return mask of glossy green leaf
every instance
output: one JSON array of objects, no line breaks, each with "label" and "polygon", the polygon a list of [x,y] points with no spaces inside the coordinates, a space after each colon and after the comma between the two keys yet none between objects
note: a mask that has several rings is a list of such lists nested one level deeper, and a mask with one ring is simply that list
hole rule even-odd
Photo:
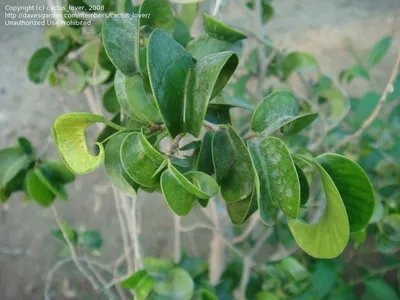
[{"label": "glossy green leaf", "polygon": [[231,120],[229,108],[225,106],[221,105],[215,104],[210,103],[207,109],[205,120],[213,124],[232,124]]},{"label": "glossy green leaf", "polygon": [[175,22],[173,34],[173,38],[177,41],[184,47],[190,42],[191,38],[189,29],[186,26],[180,19],[176,18],[175,17]]},{"label": "glossy green leaf", "polygon": [[210,104],[214,104],[223,107],[232,108],[236,108],[236,107],[245,109],[250,111],[254,111],[255,107],[252,104],[245,100],[230,96],[230,95],[223,92],[215,97],[210,103]]},{"label": "glossy green leaf", "polygon": [[99,232],[94,230],[84,230],[86,231],[79,232],[77,242],[78,245],[88,248],[90,250],[100,250],[101,246],[102,246],[103,242],[102,238]]},{"label": "glossy green leaf", "polygon": [[[123,110],[126,115],[131,118],[134,119],[140,120],[134,113],[129,105],[127,93],[125,85],[126,78],[124,74],[122,72],[118,71],[117,71],[114,78],[114,86],[117,98],[120,106]],[[139,130],[141,127],[143,126],[139,126]]]},{"label": "glossy green leaf", "polygon": [[29,171],[26,177],[26,188],[27,192],[32,199],[41,205],[45,207],[49,206],[53,203],[55,196],[42,182],[37,176],[33,170]]},{"label": "glossy green leaf", "polygon": [[234,42],[245,39],[248,37],[246,35],[236,30],[229,27],[212,16],[209,15],[205,13],[203,13],[203,26],[205,30],[206,33],[210,36],[216,39],[230,42]]},{"label": "glossy green leaf", "polygon": [[300,187],[300,203],[301,205],[305,205],[307,202],[309,198],[310,192],[309,184],[307,178],[304,173],[302,169],[296,164],[295,165],[296,171],[298,176]]},{"label": "glossy green leaf", "polygon": [[[78,232],[67,223],[65,221],[61,221],[62,224],[61,225],[66,234],[70,240],[74,245],[76,245],[78,238]],[[57,229],[50,232],[51,235],[58,240],[66,244],[67,244],[67,242],[64,237],[61,229]]]},{"label": "glossy green leaf", "polygon": [[324,299],[329,293],[335,284],[337,271],[337,267],[332,261],[324,260],[318,260],[316,264],[315,270],[312,276],[312,285],[318,299]]},{"label": "glossy green leaf", "polygon": [[182,174],[170,163],[168,169],[161,175],[161,188],[168,205],[173,212],[180,216],[187,215],[190,211],[198,198],[203,199],[208,199],[215,195],[218,191],[218,185],[210,176],[204,173],[196,171],[192,171]]},{"label": "glossy green leaf", "polygon": [[[262,200],[267,202],[262,205],[260,202],[260,207],[268,208],[270,202],[276,207],[279,207],[285,214],[293,218],[297,217],[299,211],[300,201],[300,186],[298,177],[293,160],[285,144],[280,139],[273,137],[268,137],[260,141],[259,145],[255,146],[255,144],[252,145],[252,149],[255,150],[258,155],[259,165],[263,169],[260,177],[260,181],[267,181],[262,183],[267,191],[267,195],[263,195]],[[261,215],[268,215],[268,211],[264,211]]]},{"label": "glossy green leaf", "polygon": [[28,67],[28,76],[31,81],[37,84],[39,83],[43,83],[46,79],[54,65],[56,58],[53,54],[49,48],[40,48],[33,54],[29,62]]},{"label": "glossy green leaf", "polygon": [[62,183],[52,176],[51,170],[50,168],[46,168],[46,162],[44,165],[34,169],[34,172],[36,176],[42,183],[44,185],[58,198],[63,200],[67,200],[68,196],[66,191]]},{"label": "glossy green leaf", "polygon": [[142,4],[140,10],[140,14],[148,14],[148,17],[144,18],[140,18],[140,27],[144,26],[148,26],[154,29],[156,28],[160,28],[171,34],[173,33],[174,29],[175,22],[172,10],[167,0],[145,0]]},{"label": "glossy green leaf", "polygon": [[281,264],[285,271],[290,274],[290,275],[294,280],[299,281],[303,280],[309,277],[310,275],[306,268],[296,259],[292,257],[286,257],[286,258],[282,260]]},{"label": "glossy green leaf", "polygon": [[290,75],[294,72],[301,72],[312,69],[317,69],[319,68],[317,60],[311,55],[309,53],[297,52],[293,52],[289,54],[283,59],[282,65],[282,69],[284,74],[284,80],[287,80]]},{"label": "glossy green leaf", "polygon": [[373,213],[375,206],[375,200],[373,187],[368,177],[362,168],[358,164],[343,156],[331,153],[327,153],[317,157],[316,160],[325,170],[330,176],[339,192],[347,212],[351,232],[359,231],[367,225]]},{"label": "glossy green leaf", "polygon": [[111,180],[114,186],[121,192],[127,195],[132,197],[136,195],[136,191],[139,185],[133,181],[126,172],[122,165],[120,155],[121,145],[123,141],[129,134],[127,133],[118,134],[110,139],[105,149],[105,156],[104,163],[107,173]]},{"label": "glossy green leaf", "polygon": [[26,190],[25,185],[25,180],[27,172],[27,170],[23,169],[8,182],[4,187],[0,188],[0,201],[4,203],[8,200],[11,195],[15,192]]},{"label": "glossy green leaf", "polygon": [[207,131],[203,137],[201,144],[200,150],[198,155],[197,164],[197,171],[203,172],[211,176],[214,172],[214,167],[212,157],[212,141],[214,134],[208,131]]},{"label": "glossy green leaf", "polygon": [[260,189],[259,184],[257,179],[254,185],[252,193],[246,199],[242,200],[232,203],[226,203],[227,211],[230,218],[233,224],[238,225],[243,223],[257,210],[260,197]]},{"label": "glossy green leaf", "polygon": [[144,268],[148,273],[151,277],[164,277],[166,273],[170,271],[174,266],[174,264],[170,261],[165,260],[152,257],[145,257],[143,260],[143,264]]},{"label": "glossy green leaf", "polygon": [[18,137],[17,140],[17,144],[19,148],[20,148],[23,153],[29,156],[34,155],[35,151],[31,143],[27,138],[23,137]]},{"label": "glossy green leaf", "polygon": [[324,168],[314,161],[311,161],[316,167],[320,174],[326,197],[326,207],[323,215],[317,223],[313,224],[307,224],[297,219],[288,218],[288,224],[291,232],[294,238],[301,249],[311,256],[318,258],[333,258],[341,254],[348,242],[350,233],[349,228],[349,223],[345,207],[340,196],[340,194],[333,181]]},{"label": "glossy green leaf", "polygon": [[194,59],[199,60],[205,56],[215,53],[226,51],[231,51],[235,52],[239,57],[242,52],[242,45],[241,40],[233,43],[228,41],[219,40],[211,37],[207,35],[202,35],[190,41],[186,46],[187,50]]},{"label": "glossy green leaf", "polygon": [[248,142],[248,147],[251,157],[253,163],[257,174],[257,179],[259,180],[260,190],[260,195],[258,201],[258,205],[260,217],[261,221],[265,224],[269,226],[275,224],[278,210],[272,203],[268,190],[268,171],[265,165],[265,159],[262,153],[262,148],[257,144],[252,142]]},{"label": "glossy green leaf", "polygon": [[131,276],[125,280],[121,282],[121,286],[125,288],[130,289],[135,291],[135,294],[138,300],[142,300],[146,299],[148,295],[149,295],[153,288],[154,283],[154,279],[150,277],[146,271],[145,270],[141,270],[136,272]]},{"label": "glossy green leaf", "polygon": [[59,58],[63,56],[67,53],[68,49],[70,46],[72,41],[71,38],[70,38],[66,36],[61,38],[56,36],[50,36],[49,38],[50,44],[54,53],[57,58]]},{"label": "glossy green leaf", "polygon": [[364,296],[362,299],[378,299],[393,300],[397,300],[400,298],[399,297],[395,290],[387,283],[382,279],[380,278],[372,278],[370,279],[369,279],[364,282],[366,289]]},{"label": "glossy green leaf", "polygon": [[122,164],[125,170],[132,179],[134,181],[146,187],[155,187],[159,185],[160,175],[152,177],[164,160],[164,156],[151,145],[142,132],[135,132],[130,134],[123,140],[120,151]]},{"label": "glossy green leaf", "polygon": [[43,164],[39,168],[45,170],[45,172],[49,173],[53,180],[54,180],[62,184],[67,184],[72,182],[75,180],[75,176],[62,162],[55,160],[47,160],[43,162]]},{"label": "glossy green leaf", "polygon": [[135,17],[131,16],[128,18],[113,18],[111,17],[106,19],[103,24],[102,35],[102,40],[107,54],[111,61],[119,71],[126,75],[133,75],[139,71],[139,34],[138,25],[139,19]]},{"label": "glossy green leaf", "polygon": [[142,76],[139,74],[129,77],[125,77],[125,90],[127,98],[127,102],[132,112],[141,120],[147,123],[158,123],[162,120],[160,115],[154,102],[150,100],[146,92]]},{"label": "glossy green leaf", "polygon": [[368,62],[369,67],[371,67],[377,64],[387,53],[392,43],[393,37],[389,36],[382,39],[376,43],[369,53]]},{"label": "glossy green leaf", "polygon": [[223,89],[238,65],[238,57],[232,52],[220,52],[222,53],[211,54],[200,59],[190,71],[188,75],[186,89],[185,87],[184,108],[184,113],[183,120],[185,127],[185,132],[190,132],[196,137],[198,137],[201,131],[207,108],[209,101],[218,93]]},{"label": "glossy green leaf", "polygon": [[66,69],[67,67],[66,74],[60,80],[60,86],[67,90],[71,93],[75,94],[76,93],[80,93],[84,88],[86,84],[85,72],[81,64],[76,60],[72,60],[66,64]]},{"label": "glossy green leaf", "polygon": [[231,126],[227,126],[227,129],[216,132],[213,139],[213,147],[212,151],[214,166],[216,174],[216,179],[221,188],[221,194],[227,203],[233,203],[246,199],[252,193],[255,181],[255,176],[250,155],[244,142]]},{"label": "glossy green leaf", "polygon": [[115,90],[114,86],[111,86],[111,87],[107,89],[103,96],[102,101],[104,107],[107,111],[111,113],[115,113],[119,111],[120,110],[120,106]]},{"label": "glossy green leaf", "polygon": [[287,135],[293,135],[298,133],[312,122],[318,117],[318,113],[310,113],[296,117],[297,111],[297,103],[293,95],[288,91],[278,91],[269,95],[263,99],[254,112],[251,121],[251,129],[256,132],[263,132],[263,134],[268,135],[283,127],[283,132]]},{"label": "glossy green leaf", "polygon": [[0,188],[4,188],[8,182],[10,182],[19,172],[27,167],[32,160],[33,159],[23,153],[23,151],[18,147],[11,148],[5,148],[0,150]]},{"label": "glossy green leaf", "polygon": [[108,121],[103,117],[98,115],[87,113],[67,113],[59,116],[53,123],[53,134],[57,147],[62,159],[66,165],[72,172],[80,174],[88,173],[100,166],[104,158],[104,149],[102,145],[96,142],[101,152],[96,156],[90,154],[86,143],[85,132],[86,128],[94,123],[99,122],[115,127],[119,129],[120,127]]},{"label": "glossy green leaf", "polygon": [[194,65],[191,56],[186,52],[184,48],[164,31],[161,29],[157,29],[151,34],[147,51],[147,63],[151,86],[157,105],[167,129],[171,136],[175,137],[177,135],[184,132],[184,92],[186,79],[190,69]]},{"label": "glossy green leaf", "polygon": [[194,289],[194,284],[192,279],[188,273],[184,269],[178,268],[174,268],[167,273],[165,277],[155,281],[154,286],[153,292],[156,294],[154,298],[157,299],[162,298],[160,299],[189,300],[192,298]]}]

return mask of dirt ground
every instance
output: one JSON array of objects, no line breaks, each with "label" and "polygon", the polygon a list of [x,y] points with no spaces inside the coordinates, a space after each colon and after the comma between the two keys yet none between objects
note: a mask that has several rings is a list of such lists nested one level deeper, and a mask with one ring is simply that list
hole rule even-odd
[{"label": "dirt ground", "polygon": [[[337,73],[353,61],[348,49],[350,40],[358,52],[364,53],[380,38],[400,29],[400,0],[274,0],[275,16],[264,30],[273,39],[276,44],[289,49],[303,50],[312,53],[318,60],[324,73],[337,77]],[[27,79],[26,70],[28,61],[32,53],[43,44],[43,27],[6,27],[1,19],[0,27],[0,148],[11,145],[17,136],[28,136],[37,147],[43,145],[49,136],[53,120],[66,109],[70,111],[88,111],[89,107],[82,96],[73,96],[45,85],[34,85]],[[58,259],[59,243],[49,236],[49,231],[57,227],[49,209],[44,209],[35,205],[26,205],[21,202],[21,195],[16,195],[5,205],[0,205],[0,299],[5,300],[43,299],[43,288],[47,272]],[[100,169],[88,175],[81,176],[69,187],[70,199],[67,204],[59,200],[57,206],[62,218],[74,227],[96,229],[105,237],[102,254],[99,259],[104,262],[110,262],[122,253],[122,243],[111,191],[104,169]],[[150,195],[142,193],[139,196],[139,205],[142,212],[142,240],[143,252],[147,255],[169,257],[172,252],[172,220],[171,215],[160,195]],[[394,60],[396,49],[400,49],[400,37],[398,33],[389,54],[379,65],[375,73],[379,84],[384,86]],[[248,28],[252,26],[240,12],[234,3],[228,3],[222,20]],[[199,231],[192,237],[198,246],[198,254],[205,254],[208,250],[208,243],[199,241],[205,241],[210,237],[207,232]],[[350,87],[352,95],[361,95],[366,87],[363,83],[355,82]],[[0,18],[4,18],[4,5],[16,3],[11,0],[3,0],[0,9]],[[41,4],[45,0],[22,0],[18,4]],[[50,145],[49,156],[58,157],[55,147]],[[192,252],[188,237],[185,237],[184,246]],[[195,213],[182,221],[187,222],[200,216]],[[62,274],[56,276],[56,281],[64,280]],[[65,106],[60,105],[60,96]]]}]

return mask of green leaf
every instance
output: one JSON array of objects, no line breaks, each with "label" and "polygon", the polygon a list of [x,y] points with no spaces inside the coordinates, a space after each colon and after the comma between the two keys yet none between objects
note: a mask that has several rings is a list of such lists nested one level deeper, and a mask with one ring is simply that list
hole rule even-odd
[{"label": "green leaf", "polygon": [[0,201],[4,203],[8,200],[12,193],[19,191],[21,191],[26,190],[25,185],[25,179],[27,174],[27,170],[23,168],[17,175],[13,177],[13,179],[8,182],[3,188],[0,188]]},{"label": "green leaf", "polygon": [[258,205],[260,217],[261,221],[265,224],[269,226],[275,224],[277,215],[278,209],[272,205],[268,190],[268,172],[265,166],[265,159],[262,154],[260,145],[256,144],[252,142],[248,142],[248,147],[251,157],[253,163],[255,168],[259,183],[260,187],[260,195],[258,201]]},{"label": "green leaf", "polygon": [[156,295],[163,299],[185,300],[189,300],[192,298],[194,289],[194,284],[192,279],[188,273],[184,269],[178,268],[174,268],[166,274],[166,277],[155,281],[153,291]]},{"label": "green leaf", "polygon": [[36,176],[41,182],[44,185],[57,197],[63,200],[67,200],[68,196],[63,184],[52,177],[52,174],[45,166],[46,165],[34,169],[34,172]]},{"label": "green leaf", "polygon": [[200,135],[208,104],[211,99],[223,89],[238,65],[238,57],[232,52],[220,52],[222,53],[211,54],[200,59],[189,72],[187,80],[187,84],[185,90],[184,105],[184,113],[183,120],[185,127],[185,131],[192,133],[196,138]]},{"label": "green leaf", "polygon": [[203,26],[205,30],[206,33],[210,36],[216,39],[231,42],[235,42],[244,39],[248,38],[247,37],[246,35],[236,30],[229,27],[215,18],[205,13],[203,13]]},{"label": "green leaf", "polygon": [[42,182],[37,176],[35,172],[33,170],[29,171],[26,177],[26,188],[27,192],[32,199],[41,205],[45,207],[49,206],[53,203],[55,196]]},{"label": "green leaf", "polygon": [[103,22],[102,37],[104,47],[108,56],[117,69],[126,75],[133,75],[139,71],[139,39],[138,18],[131,16],[128,18],[108,18]]},{"label": "green leaf", "polygon": [[85,132],[86,128],[97,122],[105,123],[107,125],[120,129],[119,126],[108,121],[103,117],[98,115],[87,113],[67,113],[59,116],[53,123],[53,134],[57,147],[62,159],[68,168],[73,172],[79,174],[83,174],[91,172],[102,164],[104,157],[104,148],[100,143],[96,143],[100,149],[100,153],[96,156],[90,154],[86,143]]},{"label": "green leaf", "polygon": [[173,33],[174,29],[175,22],[172,10],[167,0],[146,0],[142,3],[139,14],[148,14],[148,17],[144,18],[140,18],[140,27],[144,26],[148,26],[154,29],[156,28],[160,28],[171,34]]},{"label": "green leaf", "polygon": [[119,111],[120,110],[120,106],[115,90],[114,85],[107,89],[107,90],[104,94],[102,100],[103,105],[106,110],[111,113],[115,113]]},{"label": "green leaf", "polygon": [[93,70],[88,70],[85,75],[86,81],[91,85],[99,85],[105,82],[110,76],[111,72],[102,68],[98,65],[97,64]]},{"label": "green leaf", "polygon": [[[76,230],[72,228],[69,224],[64,221],[63,220],[61,225],[71,242],[75,245],[76,245],[78,238],[78,234]],[[63,232],[60,230],[62,229],[58,229],[50,232],[51,235],[57,239],[65,243],[66,244],[67,243],[63,235]]]},{"label": "green leaf", "polygon": [[210,103],[211,104],[217,105],[222,107],[233,108],[239,107],[250,111],[254,111],[255,107],[252,104],[245,100],[230,96],[230,95],[223,92],[222,93],[216,96]]},{"label": "green leaf", "polygon": [[309,277],[310,275],[306,268],[296,259],[292,257],[285,257],[287,258],[283,259],[281,263],[283,268],[286,272],[290,274],[290,275],[294,280],[299,281],[303,280]]},{"label": "green leaf", "polygon": [[336,127],[346,116],[350,110],[350,103],[348,98],[344,96],[344,95],[339,89],[332,87],[323,89],[320,93],[318,93],[320,97],[324,99],[328,102],[330,107],[330,113],[326,116],[327,120],[330,124],[330,128]]},{"label": "green leaf", "polygon": [[39,83],[43,83],[46,79],[54,65],[56,58],[53,54],[49,48],[40,48],[33,54],[29,62],[28,67],[28,76],[31,81],[37,84]]},{"label": "green leaf", "polygon": [[62,162],[55,160],[47,160],[43,162],[43,163],[40,167],[40,169],[45,170],[45,172],[49,173],[53,180],[64,185],[72,182],[75,180],[75,176]]},{"label": "green leaf", "polygon": [[175,17],[175,22],[173,34],[173,38],[177,41],[184,47],[190,42],[191,38],[189,29],[186,26],[180,19],[176,18]]},{"label": "green leaf", "polygon": [[336,266],[330,261],[322,260],[318,260],[316,264],[315,270],[312,276],[312,283],[313,289],[316,293],[317,299],[324,299],[329,293],[332,289],[335,283],[336,279]]},{"label": "green leaf", "polygon": [[171,37],[167,33],[161,29],[157,29],[151,34],[147,51],[147,63],[151,86],[157,105],[167,129],[172,137],[184,132],[184,96],[185,82],[190,69],[193,65],[192,59],[182,46]]},{"label": "green leaf", "polygon": [[306,70],[314,69],[318,69],[319,68],[317,60],[311,55],[309,53],[297,52],[293,52],[289,54],[283,59],[282,65],[282,69],[284,74],[284,80],[287,80],[292,73],[295,72],[302,72]]},{"label": "green leaf", "polygon": [[120,285],[124,288],[130,289],[135,291],[135,294],[138,300],[146,299],[152,290],[153,288],[154,283],[154,279],[150,277],[146,271],[145,270],[141,270],[136,272],[126,280],[122,281]]},{"label": "green leaf", "polygon": [[184,174],[181,174],[170,162],[168,168],[161,176],[161,188],[167,203],[171,210],[178,215],[181,216],[187,215],[190,211],[198,198],[206,200],[215,195],[218,191],[218,185],[210,176],[204,173],[196,171],[191,171]]},{"label": "green leaf", "polygon": [[64,75],[60,80],[60,86],[68,91],[73,94],[80,93],[84,88],[86,84],[86,77],[85,72],[81,64],[76,60],[72,60],[66,64],[66,72]]},{"label": "green leaf", "polygon": [[164,277],[166,273],[170,272],[174,265],[172,262],[152,257],[145,257],[143,260],[144,269],[147,271],[150,276],[155,278],[160,277]]},{"label": "green leaf", "polygon": [[102,247],[103,241],[99,232],[92,230],[86,230],[82,232],[79,232],[77,241],[78,245],[83,246],[89,249],[90,250],[98,250]]},{"label": "green leaf", "polygon": [[345,81],[348,83],[350,83],[355,77],[359,77],[369,80],[370,76],[368,70],[363,66],[358,64],[340,72],[339,76],[339,80],[341,81]]},{"label": "green leaf", "polygon": [[117,87],[120,88],[125,88],[126,98],[127,103],[130,109],[136,117],[143,121],[147,123],[158,123],[162,120],[156,106],[154,102],[150,100],[146,92],[142,76],[139,74],[129,77],[125,77],[124,83],[124,87]]},{"label": "green leaf", "polygon": [[29,156],[33,155],[35,151],[31,143],[27,138],[23,137],[18,137],[17,139],[17,143],[18,147],[22,150],[23,153]]},{"label": "green leaf", "polygon": [[242,200],[232,203],[226,203],[227,211],[230,218],[233,224],[238,225],[243,223],[257,210],[260,197],[260,190],[258,180],[257,180],[254,185],[253,191],[246,199]]},{"label": "green leaf", "polygon": [[235,52],[240,57],[242,50],[242,45],[241,40],[233,43],[228,41],[219,40],[211,37],[207,35],[202,35],[190,41],[186,46],[187,50],[194,59],[199,60],[207,55],[224,51],[231,51]]},{"label": "green leaf", "polygon": [[285,144],[280,139],[273,137],[268,137],[260,141],[259,145],[251,144],[251,151],[257,158],[259,168],[262,168],[262,172],[260,178],[260,182],[264,188],[263,193],[266,189],[267,194],[259,198],[267,203],[260,203],[260,211],[263,207],[264,209],[260,216],[268,216],[268,212],[267,210],[270,203],[276,207],[278,207],[287,215],[293,218],[297,217],[299,211],[300,201],[300,185],[298,176],[291,156]]},{"label": "green leaf", "polygon": [[386,55],[388,51],[391,46],[393,38],[389,36],[382,39],[376,43],[369,53],[368,62],[369,67],[371,67],[377,64]]},{"label": "green leaf", "polygon": [[197,164],[197,171],[203,172],[211,176],[214,172],[214,167],[212,157],[212,141],[214,134],[208,131],[207,131],[203,137],[201,144],[200,150],[198,155]]},{"label": "green leaf", "polygon": [[300,203],[301,205],[305,205],[307,202],[309,198],[310,191],[309,184],[307,178],[302,170],[296,163],[295,166],[299,181],[300,185]]},{"label": "green leaf", "polygon": [[127,195],[132,197],[136,195],[136,191],[139,185],[133,181],[122,166],[120,149],[123,141],[129,134],[127,133],[118,134],[110,139],[105,149],[105,156],[104,163],[106,171],[112,182],[115,187],[121,192]]},{"label": "green leaf", "polygon": [[327,172],[315,161],[303,158],[307,162],[314,164],[318,170],[320,174],[326,197],[326,206],[325,211],[318,223],[312,224],[307,224],[297,219],[287,218],[289,228],[294,238],[301,249],[311,256],[318,258],[333,258],[337,256],[343,251],[347,244],[349,239],[349,223],[345,207],[338,191],[333,181]]},{"label": "green leaf", "polygon": [[251,129],[256,132],[261,132],[265,135],[269,135],[282,127],[285,135],[293,135],[298,133],[312,122],[318,117],[318,113],[311,113],[299,116],[296,116],[297,112],[297,103],[293,95],[288,91],[278,91],[268,95],[265,99],[263,99],[254,112],[251,121]]},{"label": "green leaf", "polygon": [[0,150],[0,188],[4,188],[8,182],[10,182],[21,170],[25,169],[29,165],[32,160],[33,159],[23,153],[23,151],[18,147],[14,147],[12,148],[6,148]]},{"label": "green leaf", "polygon": [[213,124],[232,124],[231,120],[229,108],[225,106],[210,103],[207,109],[205,120]]},{"label": "green leaf", "polygon": [[[197,2],[200,2],[204,0],[197,1],[199,0],[177,0],[180,1],[185,2],[181,7],[178,17],[187,27],[189,29],[192,27],[193,23],[196,18],[198,9],[198,5]],[[174,0],[173,1],[170,2],[174,2]]]},{"label": "green leaf", "polygon": [[368,177],[362,168],[358,164],[343,156],[331,153],[327,153],[319,156],[316,159],[317,163],[321,165],[330,176],[339,192],[347,212],[351,232],[362,230],[368,223],[373,213],[375,206],[375,200],[373,187]]},{"label": "green leaf", "polygon": [[55,56],[58,58],[59,58],[65,55],[67,52],[70,46],[72,41],[70,37],[65,36],[61,38],[56,36],[50,36],[49,39],[51,46]]},{"label": "green leaf", "polygon": [[375,299],[396,300],[400,299],[399,298],[395,290],[387,283],[382,279],[378,278],[374,279],[369,279],[364,282],[366,289],[366,291],[362,298],[363,300],[371,299],[369,300]]},{"label": "green leaf", "polygon": [[146,187],[155,187],[159,185],[160,175],[152,177],[164,160],[164,156],[151,145],[142,132],[135,132],[126,136],[122,143],[120,152],[122,164],[125,170],[135,183],[136,182]]},{"label": "green leaf", "polygon": [[255,180],[255,176],[251,159],[246,146],[240,137],[230,125],[224,130],[219,131],[214,135],[213,142],[213,147],[212,151],[214,166],[216,173],[216,179],[221,188],[221,194],[225,201],[231,203],[246,199],[253,191]]}]

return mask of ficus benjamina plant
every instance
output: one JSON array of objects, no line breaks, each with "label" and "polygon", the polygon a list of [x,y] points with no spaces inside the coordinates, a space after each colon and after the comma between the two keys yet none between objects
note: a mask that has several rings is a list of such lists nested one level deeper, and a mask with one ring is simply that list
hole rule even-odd
[{"label": "ficus benjamina plant", "polygon": [[[50,27],[46,33],[50,46],[39,49],[33,54],[28,67],[29,78],[36,83],[48,82],[72,93],[79,93],[90,88],[105,89],[101,103],[112,116],[99,114],[99,109],[88,112],[70,112],[59,116],[53,123],[52,133],[63,163],[35,156],[33,148],[26,139],[20,138],[16,147],[0,150],[0,197],[5,202],[13,191],[24,190],[27,196],[45,207],[52,205],[55,198],[66,200],[67,196],[64,185],[73,181],[76,174],[88,174],[103,165],[114,188],[125,197],[135,198],[139,189],[149,193],[162,193],[168,210],[178,217],[189,215],[194,207],[223,206],[216,212],[228,215],[234,231],[244,225],[251,229],[259,219],[264,225],[263,230],[289,231],[298,247],[313,258],[332,259],[340,255],[352,239],[361,244],[368,224],[377,218],[375,192],[368,175],[358,163],[354,151],[348,151],[349,157],[329,151],[321,145],[323,141],[337,151],[342,146],[338,129],[343,122],[355,123],[348,114],[352,105],[344,92],[322,73],[315,58],[308,53],[283,51],[255,33],[261,44],[242,59],[243,43],[252,33],[221,22],[217,17],[222,1],[217,1],[213,14],[199,13],[199,1],[144,0],[141,5],[132,5],[130,1],[107,1],[102,10],[121,13],[94,24],[91,30],[75,27]],[[308,299],[322,299],[328,296],[335,281],[337,262],[319,261],[312,275],[297,259],[288,257],[278,263],[259,268],[250,277],[246,272],[253,267],[253,248],[258,250],[257,240],[250,243],[251,255],[244,256],[244,262],[231,262],[216,280],[205,276],[208,268],[214,268],[215,261],[208,266],[202,259],[191,259],[179,252],[173,262],[151,258],[141,261],[136,255],[134,272],[128,267],[128,276],[104,288],[109,298],[114,297],[109,289],[117,283],[133,291],[138,299],[229,299],[235,289],[237,298],[260,299],[279,299],[301,294],[312,286]],[[371,51],[366,67],[358,58],[355,66],[341,72],[340,79],[349,82],[357,77],[371,80],[370,69],[381,60],[390,47],[391,37],[387,37],[377,43]],[[262,25],[273,16],[273,8],[269,2],[255,0],[246,2],[246,9],[253,13]],[[79,244],[79,234],[65,223],[54,235],[72,247],[71,255],[76,257],[74,246]],[[96,232],[82,232],[87,248],[98,250],[103,242]],[[325,200],[316,219],[309,218],[313,190]],[[104,124],[94,145],[87,145],[86,129],[96,123]],[[290,76],[300,76],[308,91],[308,95],[301,95],[288,84]],[[202,21],[204,34],[193,38],[189,32],[197,15]],[[264,89],[263,82],[269,76],[278,78],[286,87]],[[272,274],[277,281],[268,281],[253,294],[258,279]],[[260,80],[257,96],[246,86],[253,78]],[[306,80],[303,73],[308,70],[317,73],[317,81]],[[398,214],[394,214],[387,223],[395,229],[398,224]],[[324,285],[318,281],[321,273],[333,279]],[[293,286],[280,286],[283,281],[293,282]],[[76,4],[88,5],[83,1],[69,1]],[[228,244],[239,257],[240,251]],[[82,273],[82,266],[74,259]],[[392,241],[397,238],[384,236]]]}]

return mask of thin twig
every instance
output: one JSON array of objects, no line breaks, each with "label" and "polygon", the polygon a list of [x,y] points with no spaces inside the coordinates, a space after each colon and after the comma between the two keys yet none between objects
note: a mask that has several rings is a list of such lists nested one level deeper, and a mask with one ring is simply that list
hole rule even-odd
[{"label": "thin twig", "polygon": [[174,232],[174,261],[177,265],[180,261],[181,259],[181,233],[180,226],[181,228],[180,221],[181,221],[180,217],[174,214],[173,213]]},{"label": "thin twig", "polygon": [[135,263],[134,269],[137,271],[143,268],[143,265],[140,251],[139,240],[137,229],[137,219],[136,215],[137,197],[135,197],[131,199],[132,203],[132,209],[131,209],[133,228],[133,233],[134,239],[133,243],[134,243]]},{"label": "thin twig", "polygon": [[76,252],[75,248],[70,239],[60,219],[55,206],[53,203],[52,207],[52,211],[56,221],[68,246],[70,250],[71,254],[71,256],[76,266],[85,278],[87,278],[92,285],[95,291],[99,290],[99,285],[98,283],[89,273],[83,266],[80,262],[76,253]]},{"label": "thin twig", "polygon": [[233,238],[232,240],[233,244],[241,243],[242,242],[246,240],[253,230],[259,223],[259,219],[258,214],[256,214],[252,216],[250,221],[247,225],[243,232],[239,235]]},{"label": "thin twig", "polygon": [[212,16],[216,17],[221,9],[222,5],[224,0],[216,0],[216,3],[213,11]]},{"label": "thin twig", "polygon": [[117,214],[120,227],[123,244],[124,254],[122,257],[125,257],[127,264],[128,273],[132,273],[133,271],[133,263],[132,259],[130,255],[128,244],[128,231],[122,215],[121,212],[121,208],[120,199],[118,194],[115,188],[114,187],[112,188],[113,192],[114,198]]},{"label": "thin twig", "polygon": [[170,159],[171,157],[176,151],[179,148],[179,144],[181,140],[184,136],[186,134],[182,133],[180,134],[178,134],[174,139],[169,150],[165,155],[166,159]]},{"label": "thin twig", "polygon": [[216,132],[220,130],[221,130],[220,126],[207,121],[204,121],[203,124],[203,126],[207,128],[212,130],[212,131]]},{"label": "thin twig", "polygon": [[393,92],[393,84],[397,76],[399,71],[400,59],[400,53],[399,53],[396,60],[394,67],[392,71],[388,82],[374,110],[369,117],[368,117],[357,131],[351,135],[343,139],[343,140],[330,150],[331,152],[335,152],[348,143],[353,140],[359,137],[363,132],[375,119],[378,115],[388,95]]}]

